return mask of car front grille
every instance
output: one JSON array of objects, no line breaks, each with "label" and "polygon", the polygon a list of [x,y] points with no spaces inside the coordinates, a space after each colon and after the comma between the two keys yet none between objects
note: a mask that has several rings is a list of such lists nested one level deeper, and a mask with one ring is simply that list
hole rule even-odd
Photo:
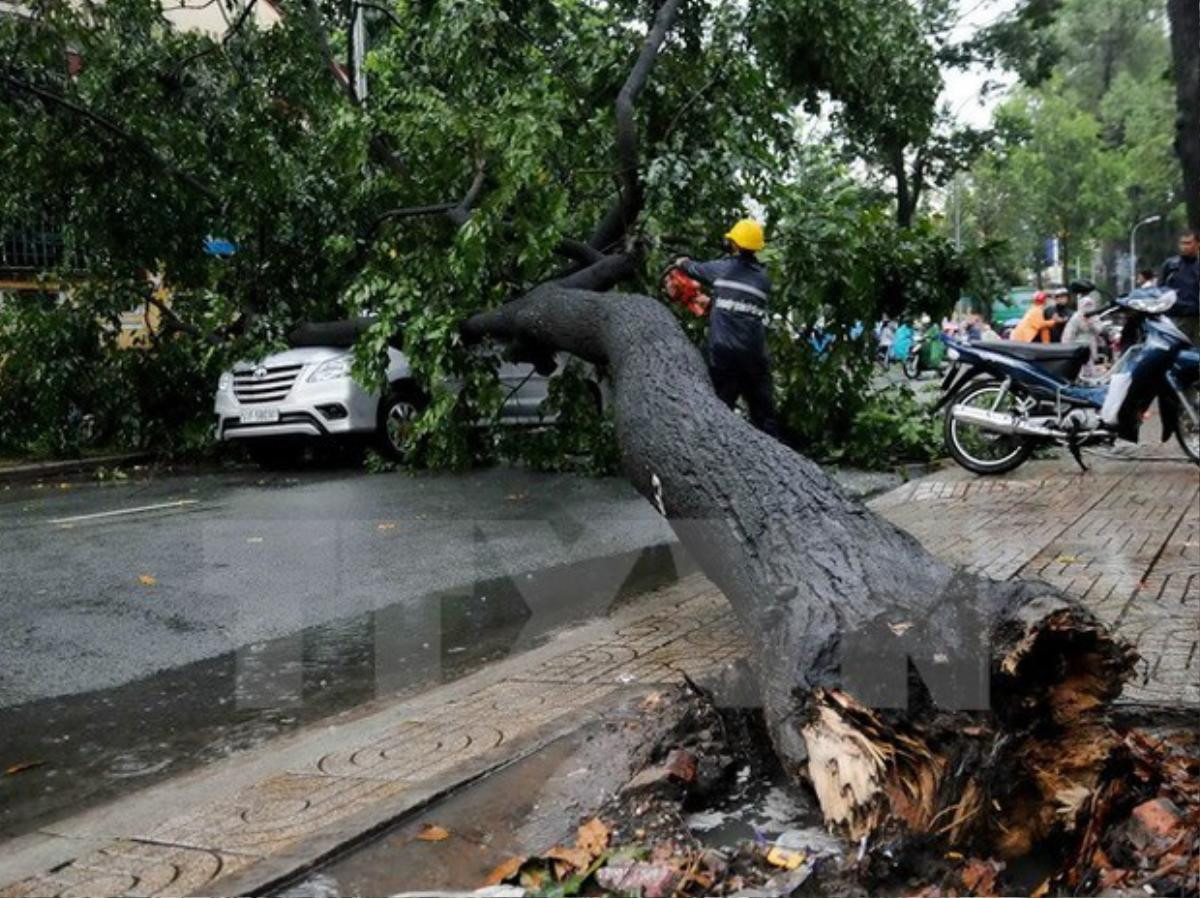
[{"label": "car front grille", "polygon": [[235,371],[233,377],[234,395],[239,402],[245,404],[276,402],[285,399],[303,367],[302,363],[286,365]]}]

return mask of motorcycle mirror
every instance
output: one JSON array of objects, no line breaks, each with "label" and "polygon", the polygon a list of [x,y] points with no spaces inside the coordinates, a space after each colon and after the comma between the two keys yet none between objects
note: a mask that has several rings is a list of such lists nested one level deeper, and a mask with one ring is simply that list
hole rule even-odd
[{"label": "motorcycle mirror", "polygon": [[1083,280],[1073,280],[1068,285],[1068,290],[1074,294],[1084,295],[1093,292],[1097,289],[1095,284],[1089,281]]}]

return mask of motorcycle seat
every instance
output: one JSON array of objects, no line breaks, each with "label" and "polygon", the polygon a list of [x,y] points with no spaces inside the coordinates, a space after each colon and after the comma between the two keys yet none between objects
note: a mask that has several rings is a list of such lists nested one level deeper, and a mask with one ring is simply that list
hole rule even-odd
[{"label": "motorcycle seat", "polygon": [[1090,347],[1085,343],[1069,344],[1048,344],[1004,340],[1006,341],[981,341],[976,344],[979,348],[1000,353],[1032,363],[1047,371],[1069,380],[1075,380],[1090,354]]}]

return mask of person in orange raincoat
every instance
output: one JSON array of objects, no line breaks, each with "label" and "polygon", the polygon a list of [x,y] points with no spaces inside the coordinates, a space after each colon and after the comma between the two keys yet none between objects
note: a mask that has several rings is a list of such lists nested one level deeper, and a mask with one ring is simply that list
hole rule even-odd
[{"label": "person in orange raincoat", "polygon": [[1011,340],[1025,342],[1034,342],[1039,339],[1044,343],[1050,342],[1053,319],[1047,317],[1045,313],[1047,294],[1043,291],[1038,291],[1034,296],[1032,305],[1015,327],[1011,335]]}]

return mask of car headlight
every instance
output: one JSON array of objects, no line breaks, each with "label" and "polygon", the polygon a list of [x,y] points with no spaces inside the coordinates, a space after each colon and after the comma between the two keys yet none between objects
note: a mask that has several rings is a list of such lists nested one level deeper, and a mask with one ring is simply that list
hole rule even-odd
[{"label": "car headlight", "polygon": [[219,392],[227,392],[232,388],[233,380],[232,372],[224,372],[219,376],[217,388]]},{"label": "car headlight", "polygon": [[318,366],[307,379],[310,383],[314,383],[342,379],[350,376],[354,357],[348,354],[327,360]]}]

